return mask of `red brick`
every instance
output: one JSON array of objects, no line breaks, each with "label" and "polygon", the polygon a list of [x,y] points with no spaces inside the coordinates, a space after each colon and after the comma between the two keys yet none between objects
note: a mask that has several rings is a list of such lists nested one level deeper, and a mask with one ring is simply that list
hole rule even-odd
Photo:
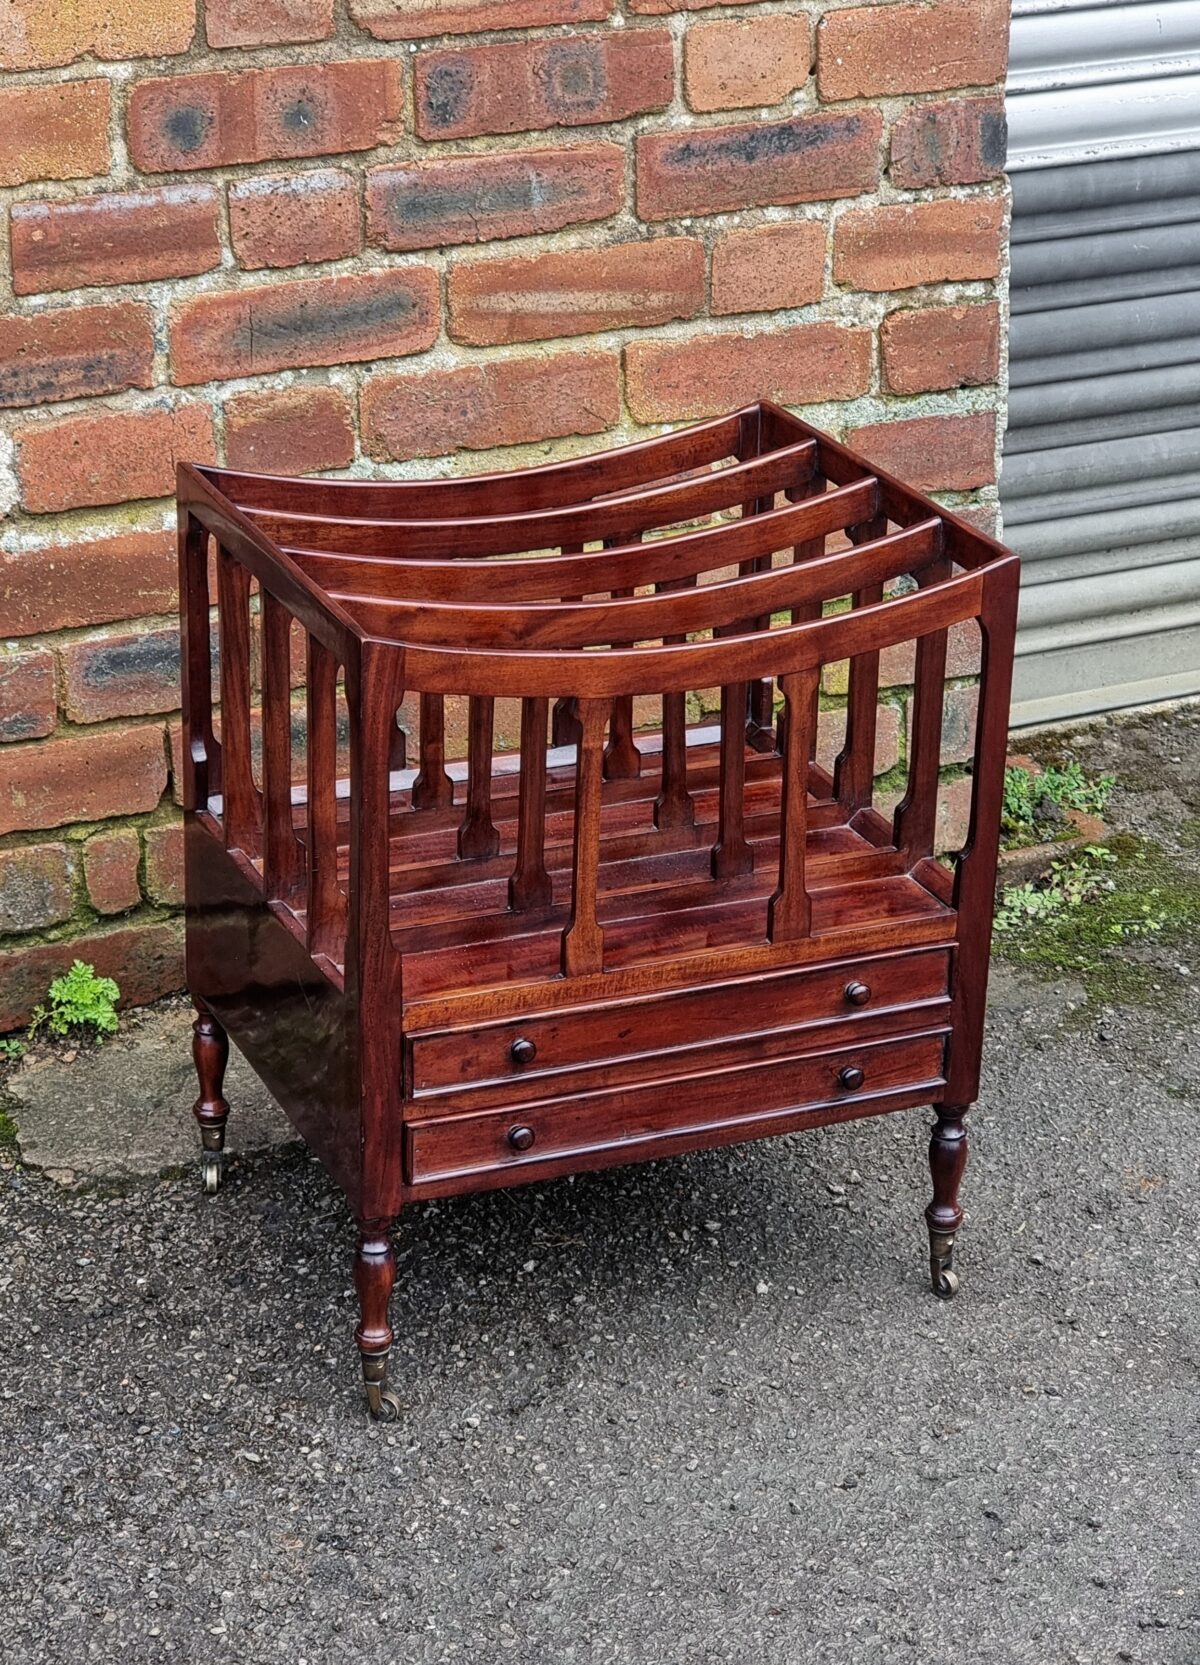
[{"label": "red brick", "polygon": [[40,180],[61,180],[107,174],[110,164],[109,122],[110,92],[106,81],[88,80],[41,86],[0,88],[0,188]]},{"label": "red brick", "polygon": [[671,36],[664,30],[555,37],[418,53],[415,62],[416,131],[424,139],[440,139],[617,121],[641,112],[665,109],[673,95],[674,69]]},{"label": "red brick", "polygon": [[591,144],[567,148],[457,157],[371,169],[367,175],[368,236],[372,245],[402,251],[552,232],[570,225],[603,219],[620,211],[624,201],[625,150],[614,144]]},{"label": "red brick", "polygon": [[882,119],[878,111],[860,110],[846,113],[796,117],[783,122],[750,124],[643,135],[636,142],[638,212],[643,219],[662,219],[690,213],[705,213],[857,195],[876,186],[879,178]]},{"label": "red brick", "polygon": [[184,899],[184,842],[182,821],[177,820],[147,828],[145,832],[145,868],[147,893],[153,901],[165,905],[180,905]]},{"label": "red brick", "polygon": [[195,33],[195,0],[79,0],[66,5],[52,0],[7,0],[0,17],[0,69],[24,70],[63,66],[88,55],[108,60],[175,55],[187,51]]},{"label": "red brick", "polygon": [[620,420],[619,366],[615,355],[580,352],[497,360],[417,375],[376,375],[363,388],[361,423],[365,447],[375,459],[394,460],[448,454],[458,449],[481,449],[605,431]]},{"label": "red brick", "polygon": [[221,250],[218,223],[219,195],[212,186],[184,185],[152,190],[15,204],[11,216],[13,286],[17,295],[120,283],[137,283],[204,272],[221,264]]},{"label": "red brick", "polygon": [[101,914],[110,915],[125,912],[139,905],[141,898],[138,876],[141,850],[137,832],[130,828],[95,835],[84,845],[84,869],[88,894],[93,907]]},{"label": "red brick", "polygon": [[652,422],[711,415],[763,398],[793,405],[856,397],[868,390],[871,367],[871,332],[820,322],[750,336],[739,333],[698,335],[684,341],[637,341],[625,348],[627,401],[636,421]]},{"label": "red brick", "polygon": [[689,26],[684,42],[684,87],[688,105],[697,112],[769,106],[780,102],[807,82],[811,55],[811,26],[806,13],[778,14],[743,19],[702,22]]},{"label": "red brick", "polygon": [[171,612],[177,604],[177,557],[174,531],[142,531],[62,544],[57,543],[11,552],[0,549],[0,612],[7,635],[20,636]]},{"label": "red brick", "polygon": [[[689,13],[708,9],[714,6],[726,4],[726,0],[627,0],[626,10],[635,15],[650,15],[661,16],[676,13]],[[755,4],[758,0],[727,0],[731,4]]]},{"label": "red brick", "polygon": [[129,387],[149,387],[153,378],[154,343],[149,314],[143,306],[124,304],[70,307],[25,316],[0,317],[0,408],[12,408],[121,391]]},{"label": "red brick", "polygon": [[868,460],[921,490],[969,490],[995,482],[995,416],[991,412],[958,416],[931,417],[871,425],[851,430],[846,443],[863,453]]},{"label": "red brick", "polygon": [[980,305],[903,310],[890,313],[881,326],[881,343],[886,385],[896,393],[914,393],[983,384],[995,381],[999,370],[999,310],[994,303]]},{"label": "red brick", "polygon": [[934,0],[933,4],[873,6],[826,12],[818,31],[818,87],[822,100],[837,100],[930,91],[1002,82],[1006,74],[1010,7],[1007,0]]},{"label": "red brick", "polygon": [[1000,272],[1004,207],[998,198],[980,198],[967,200],[952,199],[849,210],[837,222],[834,233],[834,276],[837,283],[853,289],[882,291],[908,288],[930,283],[995,278]]},{"label": "red brick", "polygon": [[494,30],[534,28],[547,25],[602,21],[610,15],[610,0],[350,0],[350,16],[370,35],[383,40],[414,39],[444,34],[475,33]]},{"label": "red brick", "polygon": [[347,466],[354,461],[355,449],[353,410],[345,394],[333,387],[315,386],[237,395],[225,401],[226,458],[228,466],[253,472],[272,472],[301,475]]},{"label": "red brick", "polygon": [[344,172],[323,170],[242,181],[229,187],[230,228],[234,249],[240,264],[247,269],[276,268],[345,258],[359,252],[362,240],[357,180]]},{"label": "red brick", "polygon": [[53,656],[46,650],[38,648],[21,651],[0,647],[0,744],[42,737],[54,730],[56,719],[56,692]]},{"label": "red brick", "polygon": [[162,725],[145,725],[126,729],[111,729],[84,736],[55,738],[0,750],[0,834],[147,812],[157,804],[167,781]]},{"label": "red brick", "polygon": [[0,852],[0,934],[17,933],[44,929],[68,919],[74,910],[74,873],[67,845],[55,843],[15,848]]},{"label": "red brick", "polygon": [[172,378],[178,385],[253,375],[283,369],[337,364],[412,354],[432,346],[439,332],[439,286],[437,274],[427,267],[405,267],[370,274],[311,279],[204,295],[181,304],[173,316],[170,329]]},{"label": "red brick", "polygon": [[180,648],[178,627],[75,639],[58,650],[64,689],[64,710],[71,722],[88,723],[121,716],[132,716],[174,710],[180,705]]},{"label": "red brick", "polygon": [[717,238],[713,248],[711,309],[714,314],[782,310],[818,301],[823,294],[827,228],[823,220],[795,220],[734,229]]},{"label": "red brick", "polygon": [[960,776],[952,780],[941,782],[939,786],[935,830],[935,854],[958,853],[966,844],[969,828],[972,793],[972,779],[967,776]]},{"label": "red brick", "polygon": [[[942,738],[940,754],[943,765],[969,762],[973,755],[978,706],[979,690],[977,686],[946,688],[944,700]],[[910,709],[909,718],[911,732],[912,713]]]},{"label": "red brick", "polygon": [[108,411],[22,427],[15,432],[23,507],[34,513],[56,512],[82,506],[119,503],[174,494],[176,460],[207,462],[215,461],[211,410],[205,406],[195,404],[172,408],[158,405],[142,411]]},{"label": "red brick", "polygon": [[680,237],[613,245],[604,248],[555,250],[531,256],[460,264],[451,268],[448,281],[449,329],[455,339],[477,345],[507,343],[582,334],[629,325],[649,325],[696,316],[705,303],[705,252],[699,240]]},{"label": "red brick", "polygon": [[288,66],[233,73],[220,71],[137,82],[130,97],[128,118],[130,153],[136,167],[146,172],[190,169],[365,150],[398,137],[402,110],[402,70],[399,61],[364,59],[347,62]]},{"label": "red brick", "polygon": [[205,0],[205,27],[207,43],[213,48],[223,48],[318,41],[326,39],[333,33],[334,0]]},{"label": "red brick", "polygon": [[52,944],[41,944],[0,954],[0,1033],[26,1024],[53,979],[69,970],[75,958],[92,965],[97,975],[114,978],[121,992],[120,1006],[142,1005],[185,987],[182,922],[169,920],[156,924],[127,925],[117,930],[91,933]]},{"label": "red brick", "polygon": [[985,182],[1003,173],[1008,144],[1003,98],[962,98],[948,101],[916,104],[901,114],[892,131],[889,171],[893,183],[907,189]]}]

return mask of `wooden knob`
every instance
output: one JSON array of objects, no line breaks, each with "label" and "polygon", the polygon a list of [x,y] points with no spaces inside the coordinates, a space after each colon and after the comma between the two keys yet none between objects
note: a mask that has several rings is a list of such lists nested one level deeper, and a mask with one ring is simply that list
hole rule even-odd
[{"label": "wooden knob", "polygon": [[529,1150],[535,1142],[535,1134],[533,1129],[523,1124],[510,1129],[507,1136],[510,1147],[515,1151],[522,1152]]},{"label": "wooden knob", "polygon": [[838,1084],[847,1090],[856,1090],[862,1086],[865,1078],[863,1070],[856,1066],[846,1066],[838,1071]]},{"label": "wooden knob", "polygon": [[537,1055],[537,1046],[532,1040],[522,1037],[513,1041],[510,1050],[510,1056],[513,1062],[519,1065],[527,1065],[533,1062]]},{"label": "wooden knob", "polygon": [[869,985],[860,981],[850,981],[844,989],[844,999],[853,1006],[863,1006],[870,1000],[872,992]]}]

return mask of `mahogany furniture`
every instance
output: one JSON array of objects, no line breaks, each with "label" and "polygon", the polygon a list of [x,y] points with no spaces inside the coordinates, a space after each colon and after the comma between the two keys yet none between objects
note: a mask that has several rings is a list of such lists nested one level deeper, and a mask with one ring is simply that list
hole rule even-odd
[{"label": "mahogany furniture", "polygon": [[[395,1222],[406,1202],[509,1185],[932,1103],[930,1261],[934,1291],[951,1296],[967,1112],[978,1086],[1018,582],[1017,558],[980,532],[775,406],[763,403],[664,437],[544,468],[435,482],[301,481],[180,467],[188,947],[206,1189],[219,1186],[226,1117],[222,1078],[231,1035],[346,1195],[358,1225],[359,1346],[371,1411],[396,1415],[387,1379]],[[967,634],[982,654],[966,849],[948,866],[935,858],[947,643]],[[912,686],[905,786],[890,812],[875,781],[881,656],[908,653]],[[821,672],[846,663],[845,733],[830,743]],[[448,763],[447,728],[465,722],[466,764]]]}]

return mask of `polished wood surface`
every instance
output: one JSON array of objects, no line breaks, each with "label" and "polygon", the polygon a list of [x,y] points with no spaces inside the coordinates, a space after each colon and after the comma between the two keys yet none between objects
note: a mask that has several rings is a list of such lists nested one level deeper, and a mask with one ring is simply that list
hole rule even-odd
[{"label": "polished wood surface", "polygon": [[[937,1110],[929,1225],[934,1289],[950,1294],[966,1113],[978,1086],[1018,577],[1015,557],[971,526],[776,407],[763,403],[683,432],[544,468],[440,482],[292,481],[184,466],[179,473],[189,983],[197,1003],[202,1125],[220,1114],[220,1049],[227,1029],[346,1193],[359,1225],[360,1344],[372,1410],[388,1416],[390,1231],[407,1201],[547,1177],[932,1102]],[[935,860],[949,634],[977,630],[982,662],[967,844],[950,869]],[[885,802],[876,779],[881,656],[911,643],[915,669],[904,788]],[[844,716],[822,712],[824,667],[847,665]],[[829,755],[825,721],[845,728]]]}]

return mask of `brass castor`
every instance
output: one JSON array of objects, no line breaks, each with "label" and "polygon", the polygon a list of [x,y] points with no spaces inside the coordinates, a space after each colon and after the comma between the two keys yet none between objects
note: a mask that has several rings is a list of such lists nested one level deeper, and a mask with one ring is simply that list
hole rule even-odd
[{"label": "brass castor", "polygon": [[222,1187],[224,1175],[223,1157],[220,1152],[206,1152],[202,1155],[202,1183],[205,1196],[215,1196]]},{"label": "brass castor", "polygon": [[371,1416],[378,1421],[392,1422],[398,1418],[401,1407],[397,1395],[387,1387],[388,1353],[373,1355],[361,1354],[364,1384]]},{"label": "brass castor", "polygon": [[954,1234],[930,1233],[930,1261],[931,1283],[934,1294],[941,1299],[951,1299],[958,1292],[960,1285],[958,1277],[952,1269],[953,1262]]}]

